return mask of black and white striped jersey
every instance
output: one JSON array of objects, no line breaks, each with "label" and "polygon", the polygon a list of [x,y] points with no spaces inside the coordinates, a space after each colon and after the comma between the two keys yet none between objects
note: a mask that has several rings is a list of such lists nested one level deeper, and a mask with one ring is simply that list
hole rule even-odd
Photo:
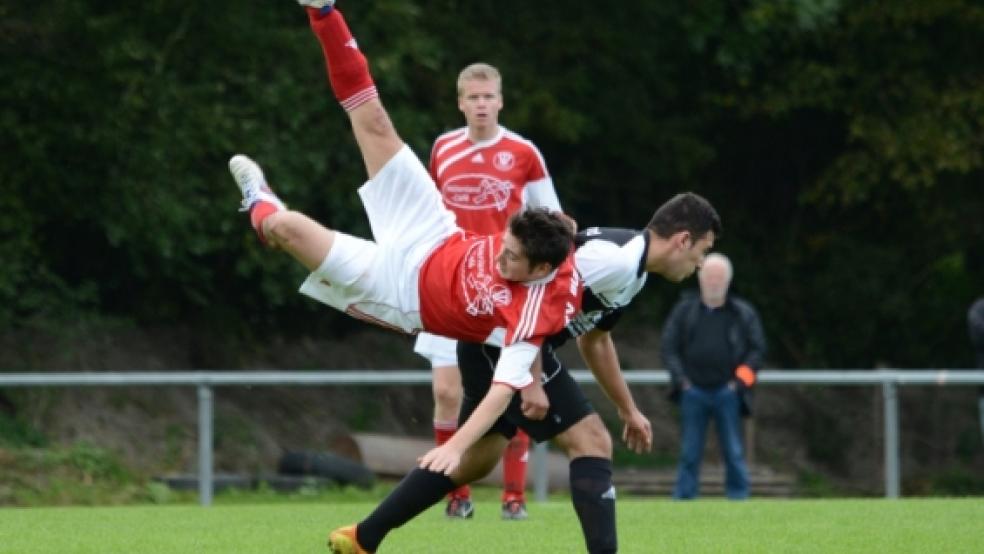
[{"label": "black and white striped jersey", "polygon": [[559,346],[569,339],[582,335],[595,328],[610,331],[620,318],[624,309],[644,286],[647,276],[645,265],[649,244],[649,234],[643,231],[617,228],[590,227],[578,233],[576,239],[575,266],[584,281],[584,292],[581,311],[574,316],[564,330],[551,338],[550,345]]}]

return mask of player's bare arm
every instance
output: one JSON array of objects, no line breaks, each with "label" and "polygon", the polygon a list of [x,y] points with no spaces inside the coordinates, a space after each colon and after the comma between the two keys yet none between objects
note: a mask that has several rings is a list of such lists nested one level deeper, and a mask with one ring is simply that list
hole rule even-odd
[{"label": "player's bare arm", "polygon": [[530,387],[534,381],[531,371],[535,361],[540,355],[540,341],[531,342],[521,341],[503,348],[494,371],[493,381],[490,388],[469,418],[444,445],[431,450],[420,459],[418,467],[450,475],[455,471],[464,452],[486,434],[495,422],[506,410],[516,390]]},{"label": "player's bare arm", "polygon": [[478,441],[491,427],[494,423],[505,411],[513,397],[514,391],[510,386],[499,383],[493,383],[488,392],[469,418],[445,444],[431,450],[419,459],[419,467],[435,472],[450,475],[457,470],[464,452]]},{"label": "player's bare arm", "polygon": [[619,416],[624,422],[622,439],[630,449],[637,453],[652,450],[652,431],[650,422],[638,409],[622,374],[615,347],[609,332],[595,329],[577,338],[578,347],[583,359],[608,397],[616,405]]}]

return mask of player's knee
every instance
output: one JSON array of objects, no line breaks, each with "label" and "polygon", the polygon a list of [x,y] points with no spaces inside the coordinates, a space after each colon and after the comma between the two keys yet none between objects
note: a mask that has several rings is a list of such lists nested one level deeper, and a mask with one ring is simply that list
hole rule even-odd
[{"label": "player's knee", "polygon": [[363,131],[368,134],[378,137],[385,137],[396,136],[395,128],[388,114],[381,104],[377,103],[360,115],[359,120],[355,123]]},{"label": "player's knee", "polygon": [[493,471],[501,458],[506,446],[506,439],[499,434],[491,434],[484,437],[465,451],[458,469],[450,476],[455,484],[466,484],[485,477]]},{"label": "player's knee", "polygon": [[609,458],[612,456],[613,445],[611,436],[600,417],[593,417],[589,426],[589,443],[593,448],[596,455]]},{"label": "player's knee", "polygon": [[612,439],[600,418],[597,414],[591,414],[565,432],[562,441],[569,458],[574,458],[588,456],[592,457],[611,458],[612,454]]},{"label": "player's knee", "polygon": [[433,385],[433,390],[434,400],[436,405],[447,410],[456,410],[460,407],[462,396],[461,387],[454,383],[447,383],[435,381]]}]

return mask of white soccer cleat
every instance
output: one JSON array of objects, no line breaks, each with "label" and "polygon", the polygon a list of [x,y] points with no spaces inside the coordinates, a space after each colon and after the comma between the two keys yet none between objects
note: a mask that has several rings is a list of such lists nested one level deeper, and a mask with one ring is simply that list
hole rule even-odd
[{"label": "white soccer cleat", "polygon": [[269,202],[275,205],[280,209],[285,209],[285,205],[273,192],[269,186],[259,165],[245,155],[236,154],[229,161],[229,169],[241,192],[243,197],[240,211],[248,211],[256,202],[263,201]]},{"label": "white soccer cleat", "polygon": [[322,9],[328,7],[332,7],[336,0],[297,0],[301,6],[310,7],[318,9]]}]

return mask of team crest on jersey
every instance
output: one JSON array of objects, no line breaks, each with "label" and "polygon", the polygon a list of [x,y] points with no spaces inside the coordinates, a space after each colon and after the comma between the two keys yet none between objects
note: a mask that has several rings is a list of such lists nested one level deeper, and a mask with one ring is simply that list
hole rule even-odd
[{"label": "team crest on jersey", "polygon": [[491,259],[488,250],[490,246],[490,240],[483,240],[475,243],[468,248],[461,267],[461,279],[466,305],[466,313],[471,316],[489,316],[493,314],[496,307],[510,304],[512,300],[512,294],[508,287],[501,283],[496,283],[490,269]]},{"label": "team crest on jersey", "polygon": [[507,171],[513,168],[515,164],[515,157],[513,153],[508,151],[498,151],[493,158],[493,166],[500,171]]},{"label": "team crest on jersey", "polygon": [[454,177],[445,183],[441,191],[444,203],[457,209],[474,210],[495,209],[499,211],[505,210],[508,204],[513,186],[512,182],[497,179],[488,175],[478,174],[463,174]]}]

